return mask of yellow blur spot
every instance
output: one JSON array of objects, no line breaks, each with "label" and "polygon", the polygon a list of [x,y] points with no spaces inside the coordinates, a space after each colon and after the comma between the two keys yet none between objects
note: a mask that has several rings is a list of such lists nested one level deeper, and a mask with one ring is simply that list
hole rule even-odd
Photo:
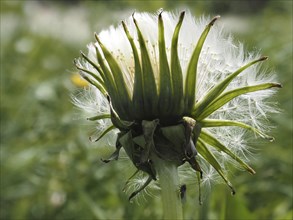
[{"label": "yellow blur spot", "polygon": [[73,84],[79,87],[87,87],[89,84],[87,81],[82,78],[79,74],[76,73],[71,76],[71,80]]}]

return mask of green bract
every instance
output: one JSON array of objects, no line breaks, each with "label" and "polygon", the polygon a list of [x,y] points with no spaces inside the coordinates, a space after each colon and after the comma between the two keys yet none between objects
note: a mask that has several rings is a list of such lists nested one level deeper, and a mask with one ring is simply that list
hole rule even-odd
[{"label": "green bract", "polygon": [[[179,166],[186,162],[196,171],[203,175],[200,165],[196,159],[198,154],[211,165],[212,165],[232,190],[233,194],[235,191],[227,178],[218,160],[211,149],[225,153],[242,166],[247,171],[254,175],[254,170],[211,134],[201,128],[225,126],[236,126],[252,131],[264,138],[272,139],[256,128],[242,122],[234,120],[208,119],[210,115],[236,97],[248,93],[268,89],[274,87],[282,87],[277,83],[264,83],[257,85],[242,87],[228,91],[225,90],[231,82],[242,72],[256,63],[266,60],[268,57],[262,57],[246,64],[233,72],[208,91],[204,97],[197,102],[196,91],[199,58],[204,44],[210,30],[219,16],[214,18],[208,23],[200,36],[189,61],[185,76],[181,67],[178,52],[178,43],[179,35],[184,18],[186,12],[182,12],[173,33],[170,45],[166,45],[164,22],[161,12],[158,16],[158,37],[157,41],[159,56],[158,60],[159,66],[159,79],[156,79],[146,41],[134,14],[132,16],[139,44],[135,43],[134,38],[131,34],[126,23],[122,22],[123,28],[132,50],[134,66],[134,73],[133,92],[129,89],[121,68],[116,58],[104,45],[97,34],[96,60],[92,60],[82,52],[82,56],[99,74],[83,68],[76,62],[77,68],[83,72],[82,77],[95,87],[108,99],[110,106],[110,114],[97,115],[88,120],[102,120],[110,117],[112,124],[103,131],[97,141],[114,128],[118,128],[119,132],[116,144],[116,150],[105,162],[118,159],[120,149],[123,148],[138,170],[142,170],[148,174],[149,178],[144,185],[130,196],[131,199],[152,180],[156,180],[157,172],[152,158],[157,157]],[[168,57],[166,48],[170,48],[170,60]]]}]

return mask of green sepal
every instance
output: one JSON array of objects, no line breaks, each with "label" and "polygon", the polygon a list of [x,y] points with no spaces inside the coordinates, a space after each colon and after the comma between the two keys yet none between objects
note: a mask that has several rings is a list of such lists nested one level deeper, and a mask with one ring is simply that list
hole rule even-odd
[{"label": "green sepal", "polygon": [[216,16],[206,27],[202,33],[200,37],[194,50],[188,65],[186,78],[185,81],[185,99],[186,111],[190,111],[194,105],[195,99],[196,89],[197,67],[200,54],[201,51],[204,43],[209,32],[211,28],[215,22],[220,16]]},{"label": "green sepal", "polygon": [[94,121],[105,119],[107,119],[111,118],[111,115],[109,114],[101,114],[103,115],[99,115],[92,117],[87,118],[87,120]]},{"label": "green sepal", "polygon": [[104,72],[106,74],[112,75],[115,83],[116,84],[116,88],[119,95],[118,97],[114,96],[118,99],[112,98],[112,102],[114,103],[119,102],[126,113],[132,115],[131,110],[132,109],[130,105],[131,103],[130,92],[125,82],[123,75],[124,75],[119,66],[119,65],[115,59],[112,55],[102,43],[99,38],[97,34],[95,34],[96,39],[99,44],[99,45],[102,50],[106,60],[110,68],[110,70],[107,68],[105,64],[101,65]]},{"label": "green sepal", "polygon": [[103,79],[104,79],[104,73],[100,66],[99,65],[95,63],[90,59],[81,51],[82,52],[80,52],[83,58],[93,67],[98,71]]},{"label": "green sepal", "polygon": [[201,179],[203,175],[203,172],[200,166],[195,157],[193,157],[186,160],[188,161],[188,162],[192,168],[194,170],[198,172],[200,176]]},{"label": "green sepal", "polygon": [[96,81],[94,81],[87,76],[83,75],[80,76],[89,83],[94,86],[105,96],[107,96],[107,92],[103,86]]},{"label": "green sepal", "polygon": [[205,119],[200,122],[200,123],[202,127],[212,127],[229,126],[235,126],[250,130],[261,136],[261,137],[270,141],[272,141],[275,139],[272,137],[267,135],[258,129],[251,126],[247,124],[241,122],[229,120],[208,119]]},{"label": "green sepal", "polygon": [[261,61],[267,60],[267,57],[262,57],[249,63],[243,66],[233,73],[228,76],[222,81],[219,83],[208,92],[201,101],[198,102],[193,108],[194,111],[193,114],[198,120],[198,116],[202,114],[203,111],[205,111],[207,106],[213,102],[216,98],[220,96],[223,91],[225,90],[232,80],[236,77],[246,69],[251,66]]},{"label": "green sepal", "polygon": [[118,132],[118,136],[116,142],[116,149],[111,155],[108,159],[100,159],[105,163],[107,163],[113,160],[118,160],[119,156],[120,150],[122,147],[121,143],[118,141],[119,139],[124,133],[120,132],[119,134]]},{"label": "green sepal", "polygon": [[177,125],[165,127],[161,127],[159,131],[155,137],[155,141],[156,145],[155,146],[159,156],[163,159],[169,161],[171,161],[179,166],[183,164],[185,162],[184,159],[186,158],[185,153],[186,140],[185,135],[185,129],[183,125],[179,124]]},{"label": "green sepal", "polygon": [[155,131],[159,123],[159,121],[157,118],[156,120],[150,121],[142,121],[143,137],[144,135],[145,143],[145,147],[141,155],[141,163],[145,163],[150,157],[150,152],[154,152],[155,149],[154,136]]},{"label": "green sepal", "polygon": [[172,101],[174,93],[172,87],[171,81],[170,70],[167,58],[165,41],[164,30],[164,25],[162,17],[162,12],[161,12],[158,17],[158,36],[159,58],[159,70],[160,74],[159,83],[159,114],[165,117],[168,117],[173,110],[175,102],[174,104]]},{"label": "green sepal", "polygon": [[180,15],[179,20],[175,28],[172,39],[171,46],[171,72],[173,91],[173,102],[175,106],[173,113],[175,115],[181,115],[184,111],[184,107],[183,90],[183,84],[182,69],[180,63],[180,61],[178,55],[178,42],[179,34],[183,21],[185,14],[184,10]]},{"label": "green sepal", "polygon": [[187,160],[193,158],[197,155],[197,152],[195,146],[196,142],[193,142],[193,132],[196,125],[196,121],[193,119],[188,117],[184,117],[183,119],[183,123],[185,130],[185,153]]},{"label": "green sepal", "polygon": [[133,16],[133,20],[136,27],[140,47],[141,57],[141,62],[143,81],[143,86],[144,107],[146,115],[145,114],[146,119],[152,119],[153,117],[158,115],[158,109],[157,105],[158,101],[158,96],[156,83],[154,74],[150,59],[145,41],[139,27],[135,18]]},{"label": "green sepal", "polygon": [[96,80],[103,86],[104,86],[104,82],[102,78],[96,74],[90,71],[79,66],[76,59],[74,61],[74,65],[75,65],[77,69],[90,75],[91,76]]},{"label": "green sepal", "polygon": [[138,53],[136,46],[132,37],[129,32],[128,28],[124,22],[122,22],[122,25],[124,29],[126,35],[128,39],[132,49],[135,67],[134,78],[134,84],[132,101],[133,103],[135,118],[136,119],[142,120],[145,114],[144,111],[144,99],[143,92],[145,88],[144,88],[142,72]]},{"label": "green sepal", "polygon": [[121,131],[125,131],[124,132],[129,130],[134,123],[134,122],[125,121],[121,120],[116,112],[113,107],[112,104],[110,97],[109,96],[107,97],[109,102],[110,107],[111,119],[112,124]]},{"label": "green sepal", "polygon": [[132,162],[136,168],[145,172],[149,174],[152,178],[152,179],[156,180],[156,171],[151,161],[150,160],[144,161],[146,162],[141,162],[141,153],[143,150],[143,148],[138,145],[134,143],[133,138],[134,138],[131,130],[120,137],[118,141],[120,142],[129,158],[130,158]]},{"label": "green sepal", "polygon": [[198,154],[195,146],[196,146],[198,138],[201,132],[201,125],[198,123],[193,119],[189,117],[183,117],[183,124],[185,128],[185,135],[186,143],[184,151],[185,151],[185,158],[189,163],[194,170],[199,172],[201,177],[202,177],[202,170],[199,164],[196,159],[196,155]]},{"label": "green sepal", "polygon": [[161,127],[161,130],[163,135],[169,142],[173,143],[174,146],[181,146],[186,143],[185,133],[185,129],[183,125],[181,124],[177,125],[176,125],[165,127]]},{"label": "green sepal", "polygon": [[206,107],[202,113],[197,116],[195,115],[197,114],[196,112],[194,117],[198,119],[198,120],[202,120],[211,114],[230,101],[234,98],[247,93],[258,91],[268,89],[275,87],[279,88],[283,87],[280,84],[276,83],[263,83],[265,84],[261,84],[252,86],[248,86],[229,91],[225,93],[224,93],[213,101],[211,104]]},{"label": "green sepal", "polygon": [[139,146],[143,149],[147,148],[146,147],[146,141],[143,135],[138,135],[140,136],[136,136],[132,138],[133,142]]},{"label": "green sepal", "polygon": [[118,140],[123,147],[126,153],[131,160],[132,160],[134,152],[133,153],[134,148],[134,144],[132,140],[132,135],[131,131],[126,132],[124,135],[121,135]]},{"label": "green sepal", "polygon": [[102,137],[104,137],[107,133],[116,128],[114,125],[110,125],[107,129],[105,129],[99,137],[94,140],[92,140],[91,136],[90,139],[89,137],[90,141],[95,142],[99,141]]},{"label": "green sepal", "polygon": [[107,89],[108,93],[112,100],[117,101],[115,102],[111,102],[113,103],[113,107],[119,114],[119,116],[124,118],[124,120],[127,116],[127,113],[123,107],[122,108],[122,104],[119,98],[118,99],[118,94],[119,94],[114,80],[111,72],[107,66],[104,62],[104,60],[100,52],[98,47],[95,44],[95,48],[98,61],[103,72],[104,73],[103,78],[105,85]]},{"label": "green sepal", "polygon": [[193,131],[193,137],[192,137],[194,145],[196,146],[198,138],[199,138],[201,131],[202,127],[201,123],[199,123],[195,121],[195,123],[192,133]]},{"label": "green sepal", "polygon": [[224,172],[221,166],[217,160],[216,159],[214,155],[207,147],[204,143],[202,139],[200,138],[199,137],[197,144],[197,149],[201,156],[212,166],[213,166],[218,173],[223,179],[230,188],[232,191],[233,196],[235,193],[235,191],[232,185],[229,181],[224,173]]},{"label": "green sepal", "polygon": [[[83,74],[81,74],[82,77],[91,84],[95,86],[98,89],[105,95],[107,94],[107,87],[104,83],[104,79],[103,81],[95,74],[91,74],[91,72],[84,69],[78,66],[76,60],[74,60],[74,65],[75,63],[76,68],[82,71],[84,71],[92,76],[97,81],[94,81],[88,77]],[[100,67],[92,61],[82,52],[80,52],[83,58],[99,72],[102,77],[103,75],[103,73]]]},{"label": "green sepal", "polygon": [[121,145],[118,149],[117,147],[116,149],[111,155],[108,159],[101,159],[104,163],[108,163],[113,160],[118,160],[119,154],[121,147]]},{"label": "green sepal", "polygon": [[211,135],[204,131],[202,131],[200,135],[200,138],[206,143],[218,150],[218,151],[223,152],[230,156],[230,157],[236,161],[246,170],[250,173],[253,174],[255,174],[255,171],[248,165],[242,160],[238,157],[225,146]]},{"label": "green sepal", "polygon": [[195,171],[202,173],[201,169],[195,158],[197,153],[195,146],[195,142],[193,140],[193,136],[194,129],[196,125],[194,120],[190,118],[184,117],[183,122],[177,125],[165,127],[161,127],[159,131],[161,131],[156,133],[155,140],[156,145],[155,146],[157,150],[159,156],[165,160],[175,162],[179,166],[183,164],[184,162],[188,162]]}]

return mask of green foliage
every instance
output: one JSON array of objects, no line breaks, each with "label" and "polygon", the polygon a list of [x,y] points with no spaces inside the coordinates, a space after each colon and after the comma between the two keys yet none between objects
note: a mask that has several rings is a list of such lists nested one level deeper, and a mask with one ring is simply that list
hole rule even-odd
[{"label": "green foliage", "polygon": [[[158,198],[147,197],[148,201],[141,204],[129,203],[128,196],[122,190],[127,179],[136,169],[123,158],[110,164],[103,164],[99,158],[107,158],[115,149],[104,144],[90,143],[86,136],[91,134],[91,128],[86,121],[86,116],[76,115],[76,110],[70,102],[70,94],[76,91],[76,87],[69,79],[75,70],[71,61],[80,55],[76,52],[89,42],[94,40],[94,36],[89,36],[93,32],[108,27],[112,22],[116,22],[131,14],[136,9],[154,11],[162,7],[167,10],[185,6],[194,12],[215,15],[219,13],[235,34],[237,39],[244,42],[249,49],[262,48],[262,54],[270,57],[267,65],[275,69],[284,88],[278,94],[276,98],[284,112],[273,117],[273,123],[277,128],[274,133],[275,142],[264,145],[254,144],[260,152],[252,164],[256,171],[256,175],[252,176],[240,171],[236,172],[233,184],[238,192],[235,196],[231,196],[225,185],[217,185],[209,192],[203,187],[203,206],[198,205],[197,185],[187,183],[187,200],[184,206],[185,218],[191,219],[292,219],[292,80],[292,1],[268,1],[262,5],[257,5],[253,9],[241,2],[242,7],[235,3],[227,1],[223,3],[210,1],[193,2],[189,1],[151,1],[147,4],[140,1],[80,1],[76,4],[52,2],[20,1],[1,1],[1,129],[0,133],[1,147],[1,177],[0,220],[43,219],[156,219],[162,215]],[[233,31],[233,20],[245,22],[238,33]],[[42,20],[47,15],[60,18],[55,23]],[[171,81],[176,81],[171,69]],[[77,25],[79,32],[71,30]],[[47,24],[43,27],[36,20]],[[177,63],[177,58],[173,57],[172,62]],[[173,43],[177,44],[175,35]]]}]

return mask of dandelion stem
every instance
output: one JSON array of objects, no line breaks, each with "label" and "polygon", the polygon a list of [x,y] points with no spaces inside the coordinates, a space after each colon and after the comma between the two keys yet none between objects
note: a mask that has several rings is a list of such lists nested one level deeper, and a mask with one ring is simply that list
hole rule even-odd
[{"label": "dandelion stem", "polygon": [[159,180],[161,188],[161,195],[163,207],[163,219],[166,219],[179,220],[183,219],[182,206],[179,190],[180,186],[178,172],[176,164],[161,159],[154,155],[153,159],[159,178]]}]

